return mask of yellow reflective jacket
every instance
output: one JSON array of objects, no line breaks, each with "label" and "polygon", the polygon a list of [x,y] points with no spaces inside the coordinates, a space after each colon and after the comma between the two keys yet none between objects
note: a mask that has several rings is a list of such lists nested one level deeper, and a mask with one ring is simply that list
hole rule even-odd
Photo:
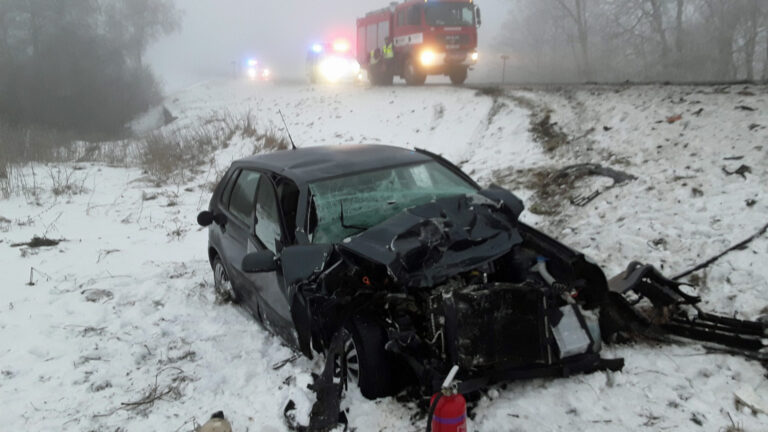
[{"label": "yellow reflective jacket", "polygon": [[394,58],[394,52],[392,43],[385,45],[382,49],[382,54],[384,59],[390,59]]}]

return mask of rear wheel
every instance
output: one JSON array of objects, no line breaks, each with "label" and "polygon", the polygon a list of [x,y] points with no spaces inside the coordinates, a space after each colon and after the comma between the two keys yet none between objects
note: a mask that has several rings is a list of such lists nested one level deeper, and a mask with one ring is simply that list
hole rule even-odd
[{"label": "rear wheel", "polygon": [[213,265],[214,277],[214,288],[217,300],[217,302],[222,303],[230,302],[234,303],[238,303],[239,299],[235,291],[226,269],[220,257],[216,256],[214,259]]},{"label": "rear wheel", "polygon": [[423,85],[426,81],[427,75],[423,72],[418,69],[414,63],[413,59],[408,59],[404,66],[404,79],[408,85]]},{"label": "rear wheel", "polygon": [[468,68],[461,68],[452,71],[449,75],[451,82],[455,85],[459,85],[463,84],[466,80],[468,76]]}]

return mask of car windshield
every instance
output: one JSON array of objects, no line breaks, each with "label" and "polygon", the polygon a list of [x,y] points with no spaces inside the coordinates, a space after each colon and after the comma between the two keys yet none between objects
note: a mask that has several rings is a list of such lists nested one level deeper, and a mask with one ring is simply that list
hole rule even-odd
[{"label": "car windshield", "polygon": [[[337,243],[348,237],[378,224],[408,208],[426,203],[441,198],[476,193],[475,187],[437,162],[426,163],[385,169],[315,182],[310,185],[312,196],[311,226],[316,226],[312,235],[312,243]],[[341,218],[343,208],[343,224]]]},{"label": "car windshield", "polygon": [[473,6],[464,4],[448,3],[437,3],[435,4],[428,4],[425,11],[426,23],[431,26],[475,26],[475,14]]}]

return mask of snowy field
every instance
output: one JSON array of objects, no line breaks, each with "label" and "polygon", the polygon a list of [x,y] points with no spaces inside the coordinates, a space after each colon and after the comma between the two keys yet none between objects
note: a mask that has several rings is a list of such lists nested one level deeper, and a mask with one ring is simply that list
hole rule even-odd
[{"label": "snowy field", "polygon": [[[283,407],[290,398],[298,404],[299,417],[306,418],[314,397],[306,387],[321,361],[300,358],[274,371],[272,366],[294,354],[237,307],[215,304],[206,250],[207,234],[195,224],[196,214],[208,205],[211,181],[233,160],[253,153],[253,139],[237,133],[197,175],[157,185],[133,164],[84,162],[27,166],[16,177],[28,190],[0,201],[0,400],[5,431],[190,431],[215,411],[223,409],[236,431],[284,431]],[[444,86],[386,88],[254,85],[230,82],[202,83],[168,97],[166,107],[178,119],[162,129],[168,133],[214,124],[219,116],[250,112],[261,130],[281,131],[278,109],[283,111],[298,146],[356,143],[384,143],[439,152],[484,183],[496,182],[510,187],[530,204],[522,218],[600,262],[610,277],[634,259],[648,262],[673,275],[751,235],[768,222],[768,86],[683,87],[679,86],[520,88],[481,92]],[[489,388],[471,408],[469,427],[475,431],[651,431],[668,430],[719,431],[735,424],[747,431],[768,431],[768,416],[734,406],[733,392],[747,385],[768,401],[766,370],[759,364],[732,356],[708,354],[697,343],[661,346],[642,344],[608,347],[603,356],[626,358],[625,371],[518,383]],[[708,309],[753,318],[768,312],[768,238],[763,237],[695,275]],[[369,402],[352,390],[345,400],[351,427],[359,431],[414,431],[423,429],[425,415],[415,403],[386,399]],[[608,178],[589,176],[558,181],[557,170],[577,163],[597,163],[631,174],[637,179],[614,186]],[[13,246],[35,236],[63,241],[52,247]],[[53,191],[64,176],[73,187]]]}]

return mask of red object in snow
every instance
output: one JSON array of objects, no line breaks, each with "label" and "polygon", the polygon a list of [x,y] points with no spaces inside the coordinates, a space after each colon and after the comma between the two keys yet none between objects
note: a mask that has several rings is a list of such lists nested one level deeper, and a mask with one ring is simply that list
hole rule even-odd
[{"label": "red object in snow", "polygon": [[[460,394],[454,395],[442,396],[438,402],[434,412],[431,428],[432,432],[467,432],[466,417],[466,399]],[[434,401],[438,394],[434,394],[431,400],[430,405],[434,403]]]}]

